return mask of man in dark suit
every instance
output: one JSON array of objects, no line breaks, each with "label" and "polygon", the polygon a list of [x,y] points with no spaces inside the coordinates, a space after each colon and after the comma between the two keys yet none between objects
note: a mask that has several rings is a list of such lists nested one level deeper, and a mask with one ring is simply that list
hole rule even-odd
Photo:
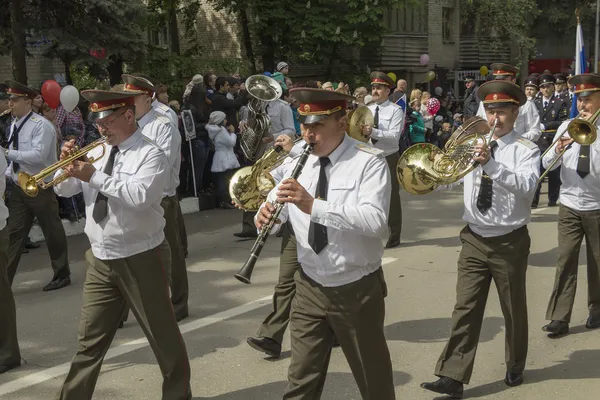
[{"label": "man in dark suit", "polygon": [[476,115],[479,107],[480,99],[478,95],[478,91],[479,87],[473,75],[467,75],[464,77],[466,89],[464,100],[463,110],[465,119],[469,118]]},{"label": "man in dark suit", "polygon": [[[539,82],[541,97],[535,100],[535,104],[539,112],[542,132],[542,135],[537,143],[542,153],[551,145],[556,131],[563,121],[568,118],[569,111],[568,104],[555,94],[555,77],[551,75],[540,75]],[[548,174],[548,192],[549,206],[556,206],[558,200],[560,189],[560,168],[557,168]],[[539,201],[541,187],[541,183],[537,189],[534,199],[532,203],[532,208],[537,208]],[[542,174],[544,170],[542,166]]]}]

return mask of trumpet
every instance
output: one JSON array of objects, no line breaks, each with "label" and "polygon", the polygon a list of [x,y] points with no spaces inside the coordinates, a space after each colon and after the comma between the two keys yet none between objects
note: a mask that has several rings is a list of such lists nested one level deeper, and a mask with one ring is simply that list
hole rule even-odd
[{"label": "trumpet", "polygon": [[[597,138],[597,133],[598,129],[595,125],[597,120],[600,115],[600,109],[587,119],[584,119],[577,117],[567,124],[567,134],[574,142],[579,144],[582,146],[588,146],[594,143]],[[546,169],[538,180],[538,185],[571,146],[570,144],[562,150],[562,151]],[[553,142],[547,150],[541,155],[541,160],[549,151],[554,149],[554,147],[563,136],[558,136]]]},{"label": "trumpet", "polygon": [[102,158],[105,154],[106,150],[103,145],[105,142],[105,137],[102,137],[80,149],[76,149],[67,157],[59,161],[44,169],[37,174],[31,175],[25,172],[19,172],[17,179],[20,187],[28,196],[33,197],[37,196],[39,188],[46,189],[56,185],[64,181],[70,177],[65,171],[50,182],[45,182],[45,179],[55,174],[59,170],[79,159],[83,157],[92,150],[99,146],[102,146],[102,152],[98,157],[89,157],[88,162],[92,163]]}]

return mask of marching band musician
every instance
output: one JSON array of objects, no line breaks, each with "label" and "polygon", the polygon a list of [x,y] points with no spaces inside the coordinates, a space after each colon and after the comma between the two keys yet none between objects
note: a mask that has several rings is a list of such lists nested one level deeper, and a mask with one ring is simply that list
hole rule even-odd
[{"label": "marching band musician", "polygon": [[171,274],[170,278],[173,308],[178,322],[188,317],[188,306],[189,288],[186,262],[179,232],[178,210],[179,202],[176,195],[176,191],[179,184],[179,173],[181,161],[181,137],[177,125],[173,125],[165,115],[158,112],[151,104],[155,89],[151,82],[142,78],[124,74],[122,76],[125,92],[140,94],[135,97],[135,115],[142,133],[158,145],[164,152],[169,160],[170,167],[170,175],[165,188],[161,205],[164,211],[165,225],[165,236],[171,251]]},{"label": "marching band musician", "polygon": [[[0,375],[21,365],[21,358],[17,335],[16,311],[14,299],[7,273],[8,254],[7,253],[9,243],[6,223],[9,213],[4,201],[5,187],[6,183],[3,174],[0,180],[0,325],[2,328],[0,330]],[[7,162],[5,157],[0,156],[0,172],[4,174],[7,168]]]},{"label": "marching band musician", "polygon": [[[160,204],[171,174],[169,160],[161,148],[145,136],[136,125],[135,112],[135,93],[111,92],[88,89],[80,94],[90,102],[90,118],[95,120],[101,134],[106,137],[105,156],[91,164],[86,161],[75,161],[64,169],[72,177],[54,187],[57,194],[67,197],[83,192],[87,215],[85,231],[92,246],[85,255],[89,264],[83,288],[81,316],[78,337],[79,345],[69,372],[56,398],[62,400],[91,399],[104,357],[114,337],[126,306],[132,310],[143,330],[157,359],[163,376],[162,400],[183,400],[191,399],[189,362],[185,345],[174,315],[169,294],[170,249],[164,234],[163,210]],[[67,142],[63,147],[61,155],[62,160],[73,150],[74,142]],[[98,157],[102,149],[96,148],[88,154]],[[56,177],[64,172],[58,170]]]},{"label": "marching band musician", "polygon": [[[387,162],[391,177],[395,175],[396,167],[400,156],[399,149],[399,143],[404,124],[404,113],[401,107],[389,101],[390,92],[395,83],[387,74],[375,70],[371,73],[372,95],[372,102],[368,107],[374,115],[374,126],[365,125],[362,133],[371,140],[371,144],[376,148],[382,150]],[[400,186],[397,179],[392,179],[391,197],[388,224],[391,232],[385,248],[397,247],[401,242],[402,219],[402,212],[400,194]]]},{"label": "marching band musician", "polygon": [[485,107],[488,122],[491,127],[498,120],[490,145],[477,145],[475,160],[481,165],[464,177],[464,196],[465,210],[463,218],[468,224],[459,234],[463,245],[458,262],[457,299],[453,314],[450,338],[437,363],[435,373],[440,379],[434,382],[422,383],[421,388],[462,399],[463,384],[468,384],[472,373],[476,351],[490,285],[493,279],[497,288],[506,327],[506,370],[505,382],[509,387],[522,384],[528,345],[528,324],[526,294],[526,274],[530,240],[527,228],[531,215],[530,205],[536,188],[540,163],[538,147],[515,131],[515,123],[519,114],[519,107],[527,101],[524,92],[516,85],[509,82],[496,80],[480,85],[479,94]]},{"label": "marching band musician", "polygon": [[32,102],[38,93],[26,86],[14,81],[8,81],[9,106],[15,119],[11,127],[9,141],[10,147],[2,150],[10,163],[6,173],[8,185],[7,192],[9,215],[6,227],[10,243],[8,251],[8,278],[11,286],[34,219],[37,219],[44,235],[54,274],[52,280],[42,289],[46,291],[57,290],[71,284],[66,235],[59,214],[58,202],[52,189],[39,189],[36,197],[31,197],[22,190],[18,183],[18,173],[22,171],[33,176],[57,161],[57,147],[55,129],[49,121],[33,111]]},{"label": "marching band musician", "polygon": [[[386,285],[381,264],[383,249],[381,238],[386,234],[390,194],[390,174],[380,150],[354,140],[345,134],[347,101],[354,98],[340,93],[317,89],[300,88],[289,91],[300,103],[303,135],[306,141],[314,144],[314,153],[310,155],[298,180],[286,179],[268,195],[269,202],[263,204],[255,218],[258,230],[268,223],[275,209],[271,202],[276,200],[287,204],[280,216],[280,222],[290,223],[296,237],[300,270],[295,273],[296,292],[292,304],[290,328],[292,353],[288,376],[289,382],[282,399],[319,399],[322,393],[335,334],[345,354],[363,398],[383,400],[395,399],[391,361],[384,333]],[[295,163],[290,163],[285,176],[289,175]]]},{"label": "marching band musician", "polygon": [[529,76],[525,81],[524,88],[526,96],[529,101],[533,101],[536,99],[538,91],[539,91],[538,81],[537,77],[531,76]]},{"label": "marching band musician", "polygon": [[[532,100],[528,100],[519,108],[519,114],[514,127],[517,134],[521,135],[525,138],[535,142],[538,140],[541,134],[540,116]],[[500,63],[492,63],[490,67],[495,80],[507,81],[516,84],[516,75],[519,70],[515,67],[508,64]],[[487,117],[483,102],[480,102],[477,116],[487,119]]]},{"label": "marching band musician", "polygon": [[[541,123],[542,135],[537,143],[542,153],[548,149],[552,142],[557,129],[568,116],[569,112],[568,105],[559,97],[555,93],[555,76],[544,74],[539,77],[540,91],[543,95],[534,101],[541,119]],[[548,178],[548,198],[550,207],[556,206],[558,200],[560,189],[560,170],[554,170],[547,174]],[[532,208],[537,208],[541,191],[541,183],[537,188],[532,204]],[[541,173],[546,170],[542,166]]]},{"label": "marching band musician", "polygon": [[[587,254],[588,307],[589,313],[585,328],[592,329],[600,328],[600,142],[597,138],[591,146],[583,146],[573,141],[566,132],[570,120],[561,125],[556,134],[561,140],[543,157],[543,165],[547,168],[556,160],[563,149],[568,148],[563,157],[558,160],[553,168],[562,165],[560,178],[562,182],[558,223],[558,246],[559,252],[554,287],[547,310],[546,319],[552,321],[542,329],[554,336],[568,333],[576,291],[579,254],[582,241],[585,236]],[[577,96],[577,107],[580,113],[579,118],[588,119],[600,109],[600,74],[580,74],[569,79],[569,85],[575,88],[574,92]],[[600,122],[597,118],[592,124],[598,129]]]}]

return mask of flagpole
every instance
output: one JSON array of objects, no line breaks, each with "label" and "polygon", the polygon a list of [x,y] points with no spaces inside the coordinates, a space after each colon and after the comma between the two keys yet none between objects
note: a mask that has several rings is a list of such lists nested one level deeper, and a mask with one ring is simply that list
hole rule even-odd
[{"label": "flagpole", "polygon": [[596,19],[595,40],[595,55],[594,72],[598,74],[599,49],[599,37],[600,31],[599,33],[600,25],[600,0],[597,0]]}]

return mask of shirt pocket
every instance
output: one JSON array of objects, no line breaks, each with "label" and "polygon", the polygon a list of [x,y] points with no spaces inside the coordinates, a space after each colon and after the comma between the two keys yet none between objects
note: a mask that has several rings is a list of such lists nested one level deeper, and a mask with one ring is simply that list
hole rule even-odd
[{"label": "shirt pocket", "polygon": [[329,187],[329,196],[328,200],[344,200],[356,198],[357,192],[356,188],[357,184],[355,179],[340,179],[330,182]]}]

